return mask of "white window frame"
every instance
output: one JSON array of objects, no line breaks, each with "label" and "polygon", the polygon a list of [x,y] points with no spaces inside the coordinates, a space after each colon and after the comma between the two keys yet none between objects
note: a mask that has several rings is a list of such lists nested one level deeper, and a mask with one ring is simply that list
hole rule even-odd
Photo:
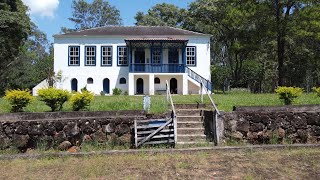
[{"label": "white window frame", "polygon": [[112,66],[112,46],[101,46],[101,66]]},{"label": "white window frame", "polygon": [[196,66],[196,46],[187,46],[186,49],[186,65],[189,66]]},{"label": "white window frame", "polygon": [[95,66],[96,64],[96,46],[85,46],[85,66]]},{"label": "white window frame", "polygon": [[118,58],[117,58],[118,60],[118,66],[127,66],[128,64],[128,48],[125,46],[118,46],[117,49],[118,54],[117,52]]},{"label": "white window frame", "polygon": [[80,64],[80,46],[69,46],[68,51],[68,65],[71,66],[79,66]]}]

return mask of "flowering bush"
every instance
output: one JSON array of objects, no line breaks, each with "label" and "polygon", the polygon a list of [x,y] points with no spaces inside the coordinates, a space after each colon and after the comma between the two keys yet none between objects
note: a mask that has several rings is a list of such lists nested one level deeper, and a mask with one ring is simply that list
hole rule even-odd
[{"label": "flowering bush", "polygon": [[316,88],[317,87],[314,87],[312,88],[315,93],[316,93],[319,98],[320,96],[320,87]]},{"label": "flowering bush", "polygon": [[43,101],[50,107],[52,111],[61,110],[63,106],[63,105],[70,97],[70,93],[66,90],[59,89],[52,87],[48,88],[39,89],[38,94],[41,99],[41,101]]},{"label": "flowering bush", "polygon": [[291,105],[294,99],[298,97],[302,94],[303,90],[302,88],[294,87],[283,87],[279,86],[276,90],[276,92],[279,96],[279,99],[282,99],[284,101],[285,105]]},{"label": "flowering bush", "polygon": [[91,102],[94,98],[94,94],[92,92],[85,90],[81,92],[77,92],[71,96],[70,100],[71,102],[72,108],[74,111],[78,111],[85,108],[90,105]]},{"label": "flowering bush", "polygon": [[27,106],[34,98],[31,94],[29,90],[28,89],[24,90],[17,89],[15,90],[8,90],[5,92],[5,96],[4,98],[9,101],[9,102],[11,106],[11,111],[14,112],[19,112],[23,111],[23,108]]}]

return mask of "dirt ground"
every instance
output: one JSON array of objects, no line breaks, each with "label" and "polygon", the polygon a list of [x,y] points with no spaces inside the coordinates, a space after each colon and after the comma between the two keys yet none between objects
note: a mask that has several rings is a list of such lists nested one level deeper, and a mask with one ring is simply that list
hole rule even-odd
[{"label": "dirt ground", "polygon": [[147,154],[143,153],[136,154],[108,155],[97,155],[78,158],[74,157],[55,158],[33,159],[0,160],[0,179],[100,179],[313,179],[311,180],[320,179],[320,148],[304,148],[292,150],[288,149],[278,150],[260,150],[254,151],[250,150],[236,151],[221,151],[199,152],[186,154],[182,153]]}]

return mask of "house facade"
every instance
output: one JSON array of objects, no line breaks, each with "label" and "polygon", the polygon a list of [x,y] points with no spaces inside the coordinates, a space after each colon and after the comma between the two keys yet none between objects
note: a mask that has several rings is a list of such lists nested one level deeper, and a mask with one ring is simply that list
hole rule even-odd
[{"label": "house facade", "polygon": [[[72,91],[78,91],[84,87],[98,95],[102,92],[105,94],[112,94],[114,88],[118,88],[130,95],[148,95],[161,94],[165,93],[167,80],[172,94],[196,94],[200,93],[200,81],[210,92],[212,89],[210,67],[210,35],[169,27],[162,27],[134,26],[130,27],[116,26],[103,27],[68,33],[54,36],[54,72],[62,71],[63,81],[56,85],[60,88]],[[42,87],[40,83],[34,90],[35,95],[37,90]]]}]

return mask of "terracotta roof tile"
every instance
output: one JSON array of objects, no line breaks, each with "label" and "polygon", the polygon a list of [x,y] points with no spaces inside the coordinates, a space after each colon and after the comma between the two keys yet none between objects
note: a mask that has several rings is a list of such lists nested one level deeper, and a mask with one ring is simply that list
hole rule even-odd
[{"label": "terracotta roof tile", "polygon": [[206,34],[176,28],[164,26],[106,26],[104,27],[94,28],[90,29],[73,32],[68,33],[59,35],[55,35],[54,37],[76,36],[180,36],[185,36],[183,35],[190,36],[211,36]]}]

